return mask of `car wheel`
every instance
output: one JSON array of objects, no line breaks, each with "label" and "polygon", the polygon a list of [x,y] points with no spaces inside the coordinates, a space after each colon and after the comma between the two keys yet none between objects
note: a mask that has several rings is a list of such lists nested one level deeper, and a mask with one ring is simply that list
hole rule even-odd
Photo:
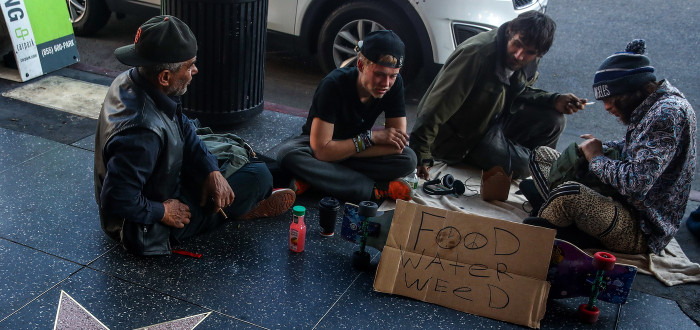
[{"label": "car wheel", "polygon": [[400,73],[406,81],[415,76],[422,63],[422,59],[413,55],[419,53],[410,51],[419,47],[415,38],[410,37],[413,32],[405,27],[409,23],[398,14],[393,14],[396,10],[385,5],[367,2],[354,2],[341,6],[330,15],[321,28],[317,45],[318,59],[321,67],[327,72],[355,59],[357,55],[355,48],[358,41],[362,40],[364,36],[373,31],[385,29],[393,30],[402,40],[406,47],[406,54],[405,64]]},{"label": "car wheel", "polygon": [[94,34],[106,24],[110,17],[111,13],[104,0],[66,0],[68,6],[70,17],[75,35],[82,36],[88,36]]}]

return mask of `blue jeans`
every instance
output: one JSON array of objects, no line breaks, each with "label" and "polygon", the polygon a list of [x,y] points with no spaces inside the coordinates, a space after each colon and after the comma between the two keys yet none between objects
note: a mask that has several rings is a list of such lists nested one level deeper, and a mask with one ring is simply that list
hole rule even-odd
[{"label": "blue jeans", "polygon": [[244,214],[254,207],[260,201],[270,196],[272,189],[272,176],[264,163],[249,163],[230,176],[227,180],[235,195],[234,202],[224,210],[229,219],[225,219],[220,213],[213,213],[214,209],[209,203],[203,207],[199,205],[201,197],[201,190],[192,188],[188,189],[183,189],[180,200],[189,206],[191,214],[190,223],[179,229],[171,229],[171,240],[175,242],[181,241],[216,228],[228,220],[232,220]]}]

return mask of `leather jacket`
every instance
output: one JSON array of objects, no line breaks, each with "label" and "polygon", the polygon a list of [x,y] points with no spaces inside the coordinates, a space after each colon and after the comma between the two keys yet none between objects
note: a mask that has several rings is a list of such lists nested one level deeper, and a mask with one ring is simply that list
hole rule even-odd
[{"label": "leather jacket", "polygon": [[184,143],[177,116],[170,116],[159,110],[151,97],[140,87],[134,81],[130,74],[131,70],[119,75],[110,86],[98,120],[95,142],[94,175],[95,195],[100,211],[101,225],[106,234],[113,239],[119,241],[123,223],[126,219],[121,218],[105,213],[101,206],[100,196],[107,169],[106,165],[109,159],[104,159],[105,148],[110,140],[117,134],[122,134],[131,129],[147,129],[157,134],[161,141],[161,147],[159,161],[145,185],[142,192],[143,196],[150,200],[162,202],[176,195],[179,183],[179,177],[181,172]]}]

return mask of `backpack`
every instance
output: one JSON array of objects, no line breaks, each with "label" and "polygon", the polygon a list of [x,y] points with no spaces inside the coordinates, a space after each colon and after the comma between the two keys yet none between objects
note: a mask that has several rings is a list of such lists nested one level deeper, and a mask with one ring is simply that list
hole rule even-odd
[{"label": "backpack", "polygon": [[215,133],[208,127],[196,128],[196,133],[213,155],[217,157],[221,174],[226,178],[230,177],[232,174],[250,162],[250,159],[257,157],[251,146],[242,138],[232,133]]}]

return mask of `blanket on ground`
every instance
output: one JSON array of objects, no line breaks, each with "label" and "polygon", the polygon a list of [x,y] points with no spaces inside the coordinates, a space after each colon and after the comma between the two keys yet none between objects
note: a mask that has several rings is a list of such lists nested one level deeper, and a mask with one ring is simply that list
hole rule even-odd
[{"label": "blanket on ground", "polygon": [[[446,174],[451,174],[455,179],[463,182],[466,187],[465,195],[457,196],[452,195],[432,196],[422,191],[424,180],[419,180],[419,188],[413,200],[417,203],[445,209],[512,221],[520,222],[527,217],[531,208],[525,197],[515,193],[519,190],[517,182],[511,183],[508,199],[504,202],[498,201],[484,201],[480,196],[481,176],[481,170],[466,166],[448,166],[443,163],[437,163],[430,169],[430,178],[442,177]],[[616,257],[618,263],[636,266],[639,272],[652,275],[667,286],[693,282],[700,282],[700,264],[691,262],[682,250],[677,241],[673,239],[660,255],[648,254],[630,255],[618,253],[613,253]],[[395,208],[395,202],[384,202],[379,210],[390,210]],[[600,250],[586,250],[591,255]]]}]

